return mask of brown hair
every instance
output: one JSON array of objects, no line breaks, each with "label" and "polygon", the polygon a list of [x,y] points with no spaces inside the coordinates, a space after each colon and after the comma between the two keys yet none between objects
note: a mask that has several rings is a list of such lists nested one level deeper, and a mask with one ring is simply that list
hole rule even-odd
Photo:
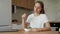
[{"label": "brown hair", "polygon": [[34,3],[39,3],[41,6],[42,10],[41,10],[40,14],[45,14],[44,7],[44,5],[42,1],[37,1]]}]

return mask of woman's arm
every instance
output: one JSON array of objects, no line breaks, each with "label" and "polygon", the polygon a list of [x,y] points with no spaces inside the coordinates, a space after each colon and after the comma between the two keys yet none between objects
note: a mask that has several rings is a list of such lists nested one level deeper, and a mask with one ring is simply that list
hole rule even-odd
[{"label": "woman's arm", "polygon": [[48,22],[43,25],[46,27],[39,29],[42,31],[50,31],[51,30],[50,25]]},{"label": "woman's arm", "polygon": [[47,27],[43,28],[37,28],[38,31],[50,31],[51,29]]},{"label": "woman's arm", "polygon": [[22,19],[22,25],[23,29],[28,28],[29,24],[27,21],[26,23],[24,19]]},{"label": "woman's arm", "polygon": [[27,22],[25,22],[25,20],[27,16],[27,14],[25,12],[22,16],[22,25],[23,29],[28,28],[26,27],[30,24]]}]

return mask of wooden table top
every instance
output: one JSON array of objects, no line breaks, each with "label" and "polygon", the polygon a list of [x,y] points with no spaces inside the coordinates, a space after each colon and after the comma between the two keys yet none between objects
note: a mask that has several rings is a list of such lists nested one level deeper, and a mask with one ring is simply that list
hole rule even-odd
[{"label": "wooden table top", "polygon": [[22,31],[18,31],[16,32],[0,32],[0,34],[59,34],[58,31],[52,31],[40,32],[28,32]]}]

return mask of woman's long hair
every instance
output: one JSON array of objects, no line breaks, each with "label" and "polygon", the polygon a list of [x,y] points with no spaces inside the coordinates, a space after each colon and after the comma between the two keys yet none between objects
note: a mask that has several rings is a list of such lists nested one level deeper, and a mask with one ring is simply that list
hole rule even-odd
[{"label": "woman's long hair", "polygon": [[45,14],[44,7],[44,5],[42,1],[37,1],[34,3],[39,3],[41,5],[42,11],[41,9],[40,14]]}]

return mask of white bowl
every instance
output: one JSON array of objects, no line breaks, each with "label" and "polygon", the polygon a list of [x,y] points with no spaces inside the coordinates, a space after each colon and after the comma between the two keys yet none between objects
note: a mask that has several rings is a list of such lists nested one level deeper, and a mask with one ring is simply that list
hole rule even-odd
[{"label": "white bowl", "polygon": [[23,29],[27,32],[28,32],[32,29],[25,29],[27,28]]}]

